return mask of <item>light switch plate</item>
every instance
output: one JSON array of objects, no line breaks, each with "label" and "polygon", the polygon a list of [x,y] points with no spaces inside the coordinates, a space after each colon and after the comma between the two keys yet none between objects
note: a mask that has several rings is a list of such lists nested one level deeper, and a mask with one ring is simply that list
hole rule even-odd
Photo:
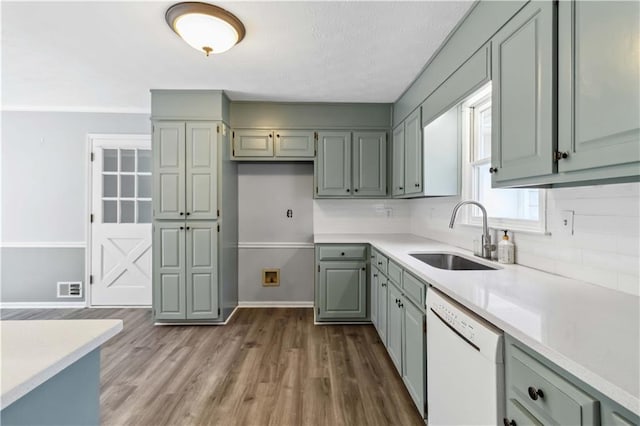
[{"label": "light switch plate", "polygon": [[560,221],[559,226],[560,230],[563,235],[567,235],[569,236],[574,235],[574,211],[570,210],[565,210],[560,212]]}]

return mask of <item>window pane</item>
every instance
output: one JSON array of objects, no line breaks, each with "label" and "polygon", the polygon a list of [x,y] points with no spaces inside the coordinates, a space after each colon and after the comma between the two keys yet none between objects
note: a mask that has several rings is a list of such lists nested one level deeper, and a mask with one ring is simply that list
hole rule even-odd
[{"label": "window pane", "polygon": [[[490,164],[476,165],[473,169],[476,184],[474,198],[486,207],[488,217],[501,218],[506,218],[526,220],[538,220],[538,189],[492,189],[489,170]],[[479,209],[474,208],[472,213],[474,217],[481,217]]]},{"label": "window pane", "polygon": [[120,209],[121,209],[120,213],[121,215],[120,219],[120,223],[135,223],[135,205],[134,201],[120,201]]},{"label": "window pane", "polygon": [[103,171],[112,172],[117,172],[117,150],[113,149],[103,149]]},{"label": "window pane", "polygon": [[488,106],[480,110],[478,116],[478,137],[476,147],[476,160],[490,157],[491,153],[491,103]]},{"label": "window pane", "polygon": [[151,150],[138,150],[138,164],[137,171],[145,173],[151,172]]},{"label": "window pane", "polygon": [[117,175],[103,175],[103,192],[102,197],[117,197]]},{"label": "window pane", "polygon": [[137,201],[138,211],[138,218],[137,223],[151,223],[151,201]]},{"label": "window pane", "polygon": [[131,198],[135,197],[135,175],[120,175],[120,197]]},{"label": "window pane", "polygon": [[117,223],[117,201],[113,200],[104,200],[103,203],[103,223]]},{"label": "window pane", "polygon": [[151,179],[152,179],[150,175],[137,175],[138,183],[138,193],[137,198],[151,198],[151,190],[152,192],[151,185],[152,187]]},{"label": "window pane", "polygon": [[120,161],[121,159],[120,167],[120,171],[125,172],[135,172],[135,150],[120,150]]}]

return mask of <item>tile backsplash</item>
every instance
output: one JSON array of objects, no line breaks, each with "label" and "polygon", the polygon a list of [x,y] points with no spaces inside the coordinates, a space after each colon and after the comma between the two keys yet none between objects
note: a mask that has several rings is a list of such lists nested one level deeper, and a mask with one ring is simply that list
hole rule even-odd
[{"label": "tile backsplash", "polygon": [[362,199],[315,199],[313,210],[314,234],[325,233],[407,233],[411,222],[410,207],[406,200],[392,200],[384,199],[380,200]]},{"label": "tile backsplash", "polygon": [[[513,241],[516,245],[516,263],[538,269],[636,295],[640,295],[640,183],[619,184],[547,190],[547,229],[550,235],[515,232]],[[448,228],[451,212],[459,197],[441,198],[416,199],[409,201],[411,220],[408,232],[438,240],[463,248],[472,250],[473,238],[481,233],[481,228],[456,224],[453,230]],[[560,232],[561,211],[574,210],[574,235],[567,235]]]}]

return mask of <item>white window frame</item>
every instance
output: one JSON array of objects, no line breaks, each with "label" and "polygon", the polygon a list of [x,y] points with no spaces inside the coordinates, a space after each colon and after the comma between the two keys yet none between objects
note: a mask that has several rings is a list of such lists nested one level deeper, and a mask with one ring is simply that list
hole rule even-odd
[{"label": "white window frame", "polygon": [[[461,193],[464,200],[477,200],[476,182],[473,178],[473,167],[491,162],[491,157],[475,161],[473,141],[474,133],[470,130],[475,126],[473,107],[491,100],[491,82],[463,102],[461,110],[462,144],[462,178]],[[489,216],[488,223],[490,228],[530,233],[547,233],[546,214],[547,195],[545,189],[539,189],[538,210],[538,221],[495,217]],[[482,218],[473,214],[475,207],[473,208],[466,208],[462,210],[461,223],[469,226],[482,227]]]}]

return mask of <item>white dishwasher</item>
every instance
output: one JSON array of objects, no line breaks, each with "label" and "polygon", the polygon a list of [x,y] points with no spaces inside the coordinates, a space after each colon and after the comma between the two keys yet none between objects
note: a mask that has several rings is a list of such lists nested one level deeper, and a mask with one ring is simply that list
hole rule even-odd
[{"label": "white dishwasher", "polygon": [[500,330],[431,287],[427,290],[427,390],[428,426],[453,425],[467,426],[476,425],[494,425],[502,424],[505,410],[503,348],[503,336]]}]

